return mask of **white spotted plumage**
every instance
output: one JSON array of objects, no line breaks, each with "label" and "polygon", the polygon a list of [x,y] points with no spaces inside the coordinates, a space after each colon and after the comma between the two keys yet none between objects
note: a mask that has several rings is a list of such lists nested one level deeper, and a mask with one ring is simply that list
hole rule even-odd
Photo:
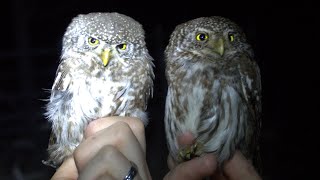
[{"label": "white spotted plumage", "polygon": [[[48,120],[52,125],[52,131],[48,147],[49,159],[43,163],[53,166],[59,166],[65,158],[71,155],[82,139],[84,131],[89,122],[102,117],[111,116],[130,116],[140,118],[146,126],[148,122],[146,110],[148,100],[152,94],[154,74],[152,68],[153,67],[152,58],[149,54],[144,39],[144,32],[141,25],[130,17],[117,13],[90,13],[85,15],[79,15],[72,20],[64,35],[61,59],[52,88],[46,114]],[[123,46],[124,42],[126,48],[122,49],[118,48],[119,45]],[[95,38],[95,44],[89,41]],[[107,63],[103,62],[108,57]],[[106,57],[104,53],[110,53]]]}]

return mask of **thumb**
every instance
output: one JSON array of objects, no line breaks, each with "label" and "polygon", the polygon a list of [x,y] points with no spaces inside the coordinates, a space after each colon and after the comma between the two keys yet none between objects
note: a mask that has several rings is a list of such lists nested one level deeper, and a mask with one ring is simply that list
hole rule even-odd
[{"label": "thumb", "polygon": [[212,154],[207,154],[201,157],[195,158],[189,161],[181,163],[173,169],[166,175],[164,179],[167,180],[178,180],[183,179],[196,180],[200,180],[206,177],[213,175],[217,168],[217,162],[216,157]]},{"label": "thumb", "polygon": [[71,158],[66,159],[63,163],[57,170],[51,179],[52,180],[76,180],[78,177],[78,172],[76,167],[75,162],[73,157],[69,157]]},{"label": "thumb", "polygon": [[228,177],[231,180],[241,179],[254,180],[261,180],[261,178],[256,171],[253,166],[243,155],[240,151],[236,151],[234,155],[224,166],[224,175]]}]

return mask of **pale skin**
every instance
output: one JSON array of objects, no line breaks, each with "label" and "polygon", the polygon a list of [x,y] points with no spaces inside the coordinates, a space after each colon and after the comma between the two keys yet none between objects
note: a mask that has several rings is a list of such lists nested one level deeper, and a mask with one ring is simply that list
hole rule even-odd
[{"label": "pale skin", "polygon": [[[131,166],[130,161],[134,163],[138,169],[138,175],[133,179],[137,180],[141,179],[146,180],[152,179],[146,161],[146,147],[144,127],[142,122],[138,118],[120,117],[109,117],[96,120],[90,123],[86,129],[84,139],[74,152],[73,157],[68,158],[57,170],[51,180],[99,179],[123,179]],[[201,157],[176,165],[172,159],[168,156],[168,165],[170,170],[164,178],[166,180],[177,180],[181,179],[200,180],[206,177],[212,177],[209,179],[226,180],[244,179],[247,180],[259,180],[261,179],[250,163],[241,153],[237,151],[231,160],[226,163],[222,173],[218,170],[216,158],[213,154],[207,154]],[[184,144],[188,144],[188,137],[180,139],[180,143]]]}]

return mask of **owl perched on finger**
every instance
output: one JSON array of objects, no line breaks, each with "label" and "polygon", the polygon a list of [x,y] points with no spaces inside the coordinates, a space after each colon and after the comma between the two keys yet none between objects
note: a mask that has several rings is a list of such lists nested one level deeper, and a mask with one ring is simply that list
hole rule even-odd
[{"label": "owl perched on finger", "polygon": [[84,130],[89,122],[102,117],[111,116],[127,116],[136,117],[142,120],[146,126],[148,122],[146,113],[147,103],[149,98],[153,92],[153,59],[149,54],[146,46],[143,27],[135,20],[125,15],[117,13],[91,13],[83,15],[79,15],[73,18],[64,35],[63,42],[61,60],[57,70],[55,79],[52,87],[50,99],[46,107],[46,115],[49,121],[53,125],[48,147],[49,159],[43,163],[56,167],[60,165],[66,157],[71,155],[83,137]]},{"label": "owl perched on finger", "polygon": [[[254,59],[253,51],[248,43],[244,34],[237,24],[224,17],[215,16],[213,17],[203,17],[192,20],[177,26],[172,34],[168,45],[165,51],[166,70],[165,70],[168,83],[168,90],[166,99],[165,116],[165,127],[168,146],[171,156],[178,162],[186,161],[196,156],[200,156],[204,153],[212,152],[216,153],[218,161],[221,165],[232,156],[236,149],[238,149],[257,166],[260,162],[258,141],[260,132],[261,116],[261,84],[259,67]],[[192,144],[185,146],[181,145],[178,139],[186,134],[191,134],[192,138]]]}]

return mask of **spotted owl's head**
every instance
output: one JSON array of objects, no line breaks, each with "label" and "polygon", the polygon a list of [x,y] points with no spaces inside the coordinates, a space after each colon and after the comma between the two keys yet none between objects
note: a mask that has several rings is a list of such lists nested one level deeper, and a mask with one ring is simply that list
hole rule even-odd
[{"label": "spotted owl's head", "polygon": [[68,27],[64,35],[62,51],[62,58],[66,58],[75,54],[80,55],[89,59],[94,59],[96,63],[102,66],[106,66],[109,64],[114,64],[113,59],[117,59],[117,62],[122,61],[122,63],[130,63],[130,60],[135,59],[144,54],[148,54],[145,43],[144,31],[140,23],[125,15],[117,13],[91,13],[83,15],[81,14],[74,18]]},{"label": "spotted owl's head", "polygon": [[237,52],[249,51],[250,47],[246,40],[246,38],[240,27],[232,21],[226,18],[218,16],[214,16],[210,17],[203,17],[191,20],[185,23],[178,25],[175,29],[171,36],[170,42],[166,50],[166,54],[169,56],[174,56],[174,53],[185,52],[189,52],[199,57],[210,57],[210,59],[219,59],[228,56],[232,55]]}]

